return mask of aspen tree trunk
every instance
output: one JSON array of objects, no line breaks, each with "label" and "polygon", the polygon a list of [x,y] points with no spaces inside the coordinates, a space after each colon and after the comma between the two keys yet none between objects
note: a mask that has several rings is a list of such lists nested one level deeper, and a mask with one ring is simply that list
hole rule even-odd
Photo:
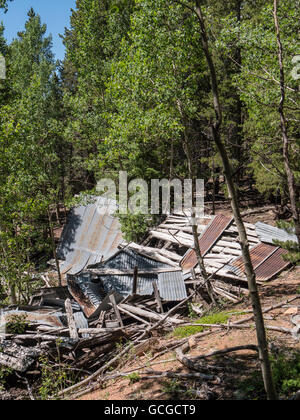
[{"label": "aspen tree trunk", "polygon": [[233,171],[231,165],[228,155],[220,134],[220,130],[222,123],[222,112],[219,94],[219,89],[214,62],[210,51],[204,18],[199,0],[195,0],[196,7],[195,10],[200,26],[202,48],[206,58],[211,78],[211,85],[213,97],[214,108],[216,117],[215,122],[212,127],[212,136],[221,156],[223,164],[230,199],[236,225],[238,229],[240,242],[245,268],[245,272],[247,277],[255,320],[259,352],[259,356],[264,383],[268,399],[274,401],[277,397],[274,385],[269,357],[266,333],[260,300],[256,281],[256,277],[251,260],[249,250],[249,245],[244,224],[241,215],[238,202],[236,190],[232,175]]},{"label": "aspen tree trunk", "polygon": [[51,240],[52,246],[52,250],[55,261],[58,274],[59,285],[61,288],[62,284],[62,279],[59,262],[56,251],[55,241],[53,227],[51,217],[50,208],[48,208],[48,216],[50,231]]},{"label": "aspen tree trunk", "polygon": [[299,249],[300,247],[300,223],[299,212],[297,206],[297,201],[296,186],[294,174],[291,168],[289,154],[289,146],[290,142],[288,136],[287,122],[286,120],[284,108],[286,96],[285,79],[285,74],[283,60],[283,49],[278,18],[278,6],[279,2],[278,0],[274,0],[274,21],[275,25],[278,48],[278,60],[280,72],[280,85],[281,97],[279,107],[279,111],[281,124],[281,128],[283,144],[283,155],[285,170],[287,176],[287,180],[290,199],[292,211],[293,219],[295,226],[296,234],[298,241]]},{"label": "aspen tree trunk", "polygon": [[[212,302],[216,305],[216,300],[215,300],[213,288],[209,279],[205,266],[204,259],[201,253],[199,242],[199,237],[198,228],[195,211],[191,208],[192,212],[191,216],[192,222],[192,231],[194,243],[194,249],[197,257],[197,261],[200,269],[201,274],[209,296]],[[194,180],[194,172],[192,158],[190,148],[189,140],[187,132],[186,123],[184,113],[182,108],[182,104],[178,100],[178,108],[185,127],[184,136],[184,150],[187,158],[188,170],[190,179]],[[191,191],[192,197],[192,207],[193,205],[193,190]]]}]

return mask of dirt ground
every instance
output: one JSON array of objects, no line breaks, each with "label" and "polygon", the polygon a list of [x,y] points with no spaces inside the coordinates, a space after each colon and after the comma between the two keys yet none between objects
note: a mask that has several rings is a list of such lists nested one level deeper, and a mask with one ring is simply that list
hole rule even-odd
[{"label": "dirt ground", "polygon": [[[210,358],[207,362],[213,368],[213,372],[220,378],[219,383],[199,382],[195,380],[189,380],[181,379],[177,381],[167,378],[147,380],[139,379],[134,384],[134,377],[117,379],[106,382],[101,389],[80,398],[84,400],[155,400],[200,398],[205,399],[233,399],[244,398],[240,393],[238,384],[252,372],[259,369],[256,352],[245,350],[214,358]],[[296,313],[300,314],[300,266],[290,271],[283,272],[276,280],[259,287],[263,309],[296,297],[298,298],[289,305],[269,312],[265,315],[265,323],[269,326],[279,326],[291,329],[293,325],[291,321],[291,315]],[[195,357],[214,351],[242,345],[257,345],[255,330],[250,328],[239,330],[228,329],[221,331],[213,332],[209,335],[198,340],[190,338],[189,342],[191,350],[187,357]],[[145,369],[163,372],[169,371],[179,373],[191,373],[176,358],[174,351],[170,351],[154,360],[155,354],[146,353],[131,362],[126,362],[124,366],[110,373],[114,374],[120,372],[130,372],[135,369],[141,378]],[[271,351],[275,353],[282,348],[296,349],[300,351],[300,342],[295,340],[291,334],[268,330],[267,334]],[[234,305],[229,309],[235,312],[242,312],[252,309],[247,297],[244,302],[238,305]],[[160,338],[157,347],[161,349],[171,341],[166,338]],[[239,315],[235,314],[230,318],[232,322],[242,319],[252,314],[245,314]]]}]

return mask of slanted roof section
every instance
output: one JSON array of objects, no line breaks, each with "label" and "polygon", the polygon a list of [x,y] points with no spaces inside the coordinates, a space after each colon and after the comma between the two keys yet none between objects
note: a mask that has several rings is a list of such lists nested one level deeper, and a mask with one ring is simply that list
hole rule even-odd
[{"label": "slanted roof section", "polygon": [[103,264],[97,264],[97,266],[102,268],[109,269],[128,270],[132,270],[138,266],[139,270],[148,269],[150,270],[156,268],[170,268],[170,265],[140,254],[129,248],[124,248],[126,249],[121,250],[111,257]]},{"label": "slanted roof section", "polygon": [[[283,257],[287,252],[287,251],[279,247],[273,245],[261,243],[256,246],[250,251],[250,255],[254,270],[258,281],[268,281],[270,280],[290,265],[289,262],[284,261]],[[230,271],[239,276],[244,276],[244,265],[243,258],[239,256],[231,265],[227,267]]]},{"label": "slanted roof section", "polygon": [[290,234],[284,230],[276,227],[271,226],[261,222],[257,222],[255,225],[257,234],[261,242],[272,244],[274,244],[274,240],[279,240],[277,241],[285,242],[290,241],[298,243],[296,234]]},{"label": "slanted roof section", "polygon": [[[204,232],[199,239],[200,250],[203,257],[209,252],[218,240],[222,235],[225,230],[232,224],[233,218],[228,217],[221,215],[217,215],[208,226]],[[181,267],[186,271],[196,267],[198,263],[197,256],[195,250],[191,248],[186,254],[183,259],[181,263]]]},{"label": "slanted roof section", "polygon": [[113,216],[117,206],[115,201],[106,199],[101,197],[96,197],[91,204],[83,205],[72,209],[62,235],[61,242],[58,248],[58,258],[63,261],[61,264],[61,270],[62,274],[76,274],[82,271],[86,267],[107,259],[116,253],[119,246],[123,240],[120,225],[118,219]]}]

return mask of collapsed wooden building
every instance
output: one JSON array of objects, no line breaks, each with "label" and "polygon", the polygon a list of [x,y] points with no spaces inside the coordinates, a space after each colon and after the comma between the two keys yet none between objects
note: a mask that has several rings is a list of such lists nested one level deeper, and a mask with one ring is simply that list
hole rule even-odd
[{"label": "collapsed wooden building", "polygon": [[[101,198],[96,201],[73,209],[64,228],[57,253],[65,284],[60,287],[43,287],[33,296],[29,305],[5,308],[1,318],[3,326],[9,322],[10,317],[20,316],[26,318],[26,332],[22,334],[2,330],[0,321],[0,335],[3,351],[0,355],[0,364],[22,373],[34,368],[40,354],[46,352],[52,354],[57,352],[76,369],[86,368],[94,370],[111,364],[118,353],[117,344],[120,339],[137,341],[137,346],[143,345],[145,339],[149,340],[152,331],[159,329],[169,331],[188,322],[188,302],[199,316],[205,312],[205,305],[192,306],[198,298],[203,299],[203,294],[199,293],[203,280],[196,255],[190,214],[169,214],[158,226],[151,229],[141,244],[124,241],[118,220],[111,212],[103,211],[103,203],[106,209],[116,208],[114,203],[104,203]],[[237,304],[248,292],[237,228],[232,217],[219,214],[197,219],[198,239],[206,270],[209,275],[215,298]],[[273,241],[296,241],[295,236],[263,223],[245,223],[253,266],[259,283],[270,281],[290,265],[283,257],[286,251]],[[291,333],[298,337],[300,330],[298,321]]]},{"label": "collapsed wooden building", "polygon": [[[145,239],[140,244],[132,242],[128,243],[122,239],[121,229],[117,219],[103,211],[103,204],[107,208],[116,208],[116,203],[105,204],[101,198],[95,203],[79,208],[72,214],[64,231],[59,249],[59,255],[64,255],[66,260],[61,263],[62,271],[66,277],[70,293],[81,307],[88,318],[97,316],[111,305],[108,296],[113,293],[116,301],[120,302],[133,296],[152,300],[153,305],[162,310],[163,303],[176,302],[186,299],[188,291],[201,281],[201,273],[196,254],[191,222],[196,222],[187,214],[181,213],[167,215],[164,221],[156,227],[150,229]],[[196,221],[199,239],[200,250],[203,257],[206,270],[211,277],[216,294],[226,298],[231,301],[238,301],[242,293],[247,294],[247,282],[244,272],[242,253],[239,241],[238,231],[233,218],[219,214],[215,216],[204,216]],[[253,266],[259,283],[271,280],[290,265],[282,257],[288,252],[274,244],[274,240],[295,240],[295,236],[288,234],[284,231],[262,223],[253,224],[245,223]],[[81,224],[78,220],[78,214],[84,215]],[[78,223],[77,231],[73,228]],[[70,231],[73,236],[70,240]],[[102,210],[98,211],[99,205]]]}]

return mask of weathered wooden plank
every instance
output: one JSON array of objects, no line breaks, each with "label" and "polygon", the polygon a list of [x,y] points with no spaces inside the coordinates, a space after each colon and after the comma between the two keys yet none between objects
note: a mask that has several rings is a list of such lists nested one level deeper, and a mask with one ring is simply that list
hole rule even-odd
[{"label": "weathered wooden plank", "polygon": [[163,307],[160,295],[157,284],[156,282],[153,282],[153,288],[155,297],[157,304],[158,310],[159,308],[160,313],[164,313]]},{"label": "weathered wooden plank", "polygon": [[[163,255],[159,254],[161,250],[155,248],[147,247],[142,246],[135,243],[129,243],[128,247],[135,250],[141,254],[167,264],[174,267],[178,267],[178,263],[175,262],[169,258],[171,256],[168,251],[162,251]],[[175,260],[179,262],[181,259],[177,254],[172,253],[172,258],[177,259]]]},{"label": "weathered wooden plank", "polygon": [[185,246],[190,248],[193,247],[194,242],[190,240],[188,240],[184,238],[180,238],[180,240],[176,240],[172,235],[165,233],[155,231],[151,231],[150,233],[153,237],[167,241],[169,241],[175,244]]},{"label": "weathered wooden plank", "polygon": [[207,254],[205,257],[205,259],[211,259],[213,260],[227,262],[231,260],[231,257],[227,255],[226,257],[226,255],[218,254]]},{"label": "weathered wooden plank", "polygon": [[[246,229],[247,236],[250,238],[251,238],[255,239],[259,241],[258,237],[256,233],[257,232],[252,230]],[[238,234],[238,230],[235,226],[231,226],[231,227],[227,229],[224,233],[227,234],[231,234],[233,233]]]},{"label": "weathered wooden plank", "polygon": [[79,337],[75,320],[73,313],[73,311],[71,301],[72,300],[68,299],[65,302],[65,306],[67,317],[69,330],[70,338],[77,340],[79,339]]},{"label": "weathered wooden plank", "polygon": [[222,268],[224,265],[224,263],[222,263],[212,260],[206,260],[205,263],[206,268],[208,266],[213,267],[217,269]]},{"label": "weathered wooden plank", "polygon": [[122,327],[124,326],[123,323],[119,310],[118,305],[117,307],[116,301],[113,293],[109,297],[111,303],[117,319],[118,321],[120,326]]},{"label": "weathered wooden plank", "polygon": [[235,242],[230,241],[224,238],[223,240],[223,238],[217,242],[216,245],[217,246],[222,246],[227,248],[231,248],[237,250],[241,250],[241,245]]},{"label": "weathered wooden plank", "polygon": [[181,238],[184,239],[191,241],[193,240],[193,235],[182,231],[177,229],[161,229],[160,227],[155,230],[157,232],[159,232],[173,235],[180,240]]},{"label": "weathered wooden plank", "polygon": [[[135,306],[124,304],[119,304],[119,308],[123,308],[134,314],[147,318],[151,320],[159,321],[163,319],[163,316],[153,312],[147,311],[143,309],[135,307]],[[176,324],[180,324],[183,322],[182,321],[175,318],[170,318],[169,316],[168,320],[172,323]]]},{"label": "weathered wooden plank", "polygon": [[[133,274],[133,270],[123,269],[125,270],[111,269],[89,269],[89,272],[96,274],[100,276],[113,275],[131,275]],[[153,268],[148,270],[144,269],[138,271],[138,274],[142,275],[153,274],[157,274],[176,271],[181,271],[181,268],[176,267],[171,267],[169,268]]]},{"label": "weathered wooden plank", "polygon": [[210,251],[213,252],[218,252],[220,256],[221,255],[228,255],[233,257],[231,258],[237,257],[243,254],[241,250],[237,250],[235,249],[222,246],[216,246]]},{"label": "weathered wooden plank", "polygon": [[142,323],[149,326],[150,325],[152,325],[149,322],[139,317],[131,312],[130,312],[122,307],[118,306],[119,310],[123,313]]}]

